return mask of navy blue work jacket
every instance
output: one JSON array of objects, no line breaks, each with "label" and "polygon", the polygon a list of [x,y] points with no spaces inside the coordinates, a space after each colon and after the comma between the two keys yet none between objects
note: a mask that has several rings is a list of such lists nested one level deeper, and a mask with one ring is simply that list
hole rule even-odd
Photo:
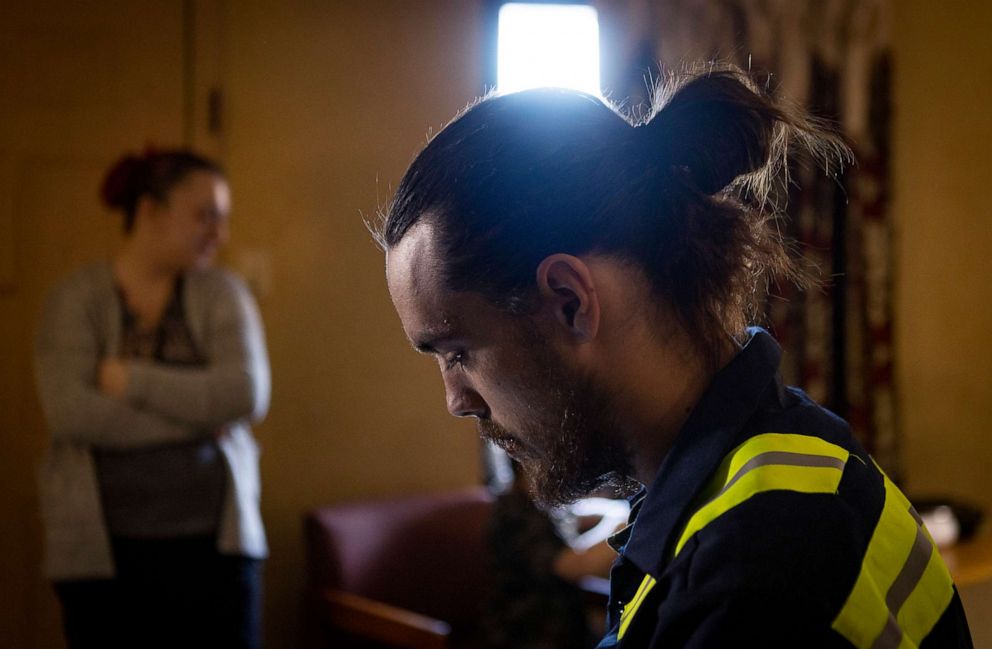
[{"label": "navy blue work jacket", "polygon": [[611,540],[620,553],[612,571],[607,635],[598,648],[719,649],[732,648],[825,648],[894,649],[901,647],[956,649],[972,646],[963,608],[944,563],[908,501],[852,436],[846,422],[814,403],[800,390],[783,387],[778,372],[781,351],[768,332],[753,328],[744,349],[717,375],[689,417],[651,485],[632,509],[631,524]]}]

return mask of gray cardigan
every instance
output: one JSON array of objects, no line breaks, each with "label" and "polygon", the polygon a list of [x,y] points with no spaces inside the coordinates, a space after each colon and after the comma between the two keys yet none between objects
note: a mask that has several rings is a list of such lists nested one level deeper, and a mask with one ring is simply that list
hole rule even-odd
[{"label": "gray cardigan", "polygon": [[52,439],[39,473],[40,498],[45,534],[45,573],[53,581],[113,576],[114,569],[91,448],[138,448],[194,438],[206,430],[227,429],[218,442],[230,473],[220,523],[217,546],[222,553],[261,558],[268,552],[259,507],[258,449],[249,425],[267,412],[270,390],[269,367],[261,322],[253,298],[243,282],[232,273],[219,269],[191,272],[186,276],[183,299],[188,326],[209,364],[198,368],[174,367],[147,361],[131,361],[124,401],[103,396],[94,383],[99,359],[116,355],[121,338],[121,306],[109,263],[96,263],[75,272],[57,284],[47,299],[35,345],[35,372],[40,400]]}]

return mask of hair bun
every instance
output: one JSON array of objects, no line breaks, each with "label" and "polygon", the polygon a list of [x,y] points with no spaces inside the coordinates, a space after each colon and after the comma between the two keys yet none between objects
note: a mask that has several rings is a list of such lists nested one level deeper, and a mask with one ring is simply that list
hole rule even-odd
[{"label": "hair bun", "polygon": [[130,154],[122,157],[108,170],[101,186],[100,195],[104,204],[113,209],[127,209],[140,193],[141,179],[145,175],[146,160]]},{"label": "hair bun", "polygon": [[655,107],[649,121],[636,131],[644,130],[650,138],[652,149],[662,155],[667,165],[684,168],[696,188],[707,194],[713,194],[725,188],[740,176],[766,167],[773,149],[777,123],[784,120],[784,115],[737,74],[727,71],[717,71],[694,79],[671,94],[667,101]]}]

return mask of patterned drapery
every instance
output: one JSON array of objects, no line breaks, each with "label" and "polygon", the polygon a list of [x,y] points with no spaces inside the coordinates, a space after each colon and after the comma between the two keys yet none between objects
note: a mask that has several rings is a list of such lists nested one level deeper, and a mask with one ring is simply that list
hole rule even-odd
[{"label": "patterned drapery", "polygon": [[732,61],[755,74],[771,92],[807,106],[815,114],[837,122],[853,149],[857,162],[836,181],[800,159],[795,162],[785,231],[799,244],[798,251],[823,283],[822,287],[801,292],[786,286],[774,286],[767,302],[767,323],[784,347],[784,377],[850,421],[857,435],[889,474],[898,476],[897,423],[893,380],[891,223],[888,213],[889,92],[890,88],[889,0],[597,0],[602,30],[604,87],[610,97],[636,109],[648,95],[646,80],[682,67],[708,61]]}]

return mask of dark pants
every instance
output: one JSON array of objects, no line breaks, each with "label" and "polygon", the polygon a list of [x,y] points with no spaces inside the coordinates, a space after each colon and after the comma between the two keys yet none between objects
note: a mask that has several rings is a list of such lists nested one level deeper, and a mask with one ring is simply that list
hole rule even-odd
[{"label": "dark pants", "polygon": [[65,632],[70,649],[133,647],[197,647],[255,649],[260,648],[261,561],[219,554],[213,537],[169,540],[113,540],[113,550],[117,576],[113,579],[56,582],[55,589],[62,603]]}]

